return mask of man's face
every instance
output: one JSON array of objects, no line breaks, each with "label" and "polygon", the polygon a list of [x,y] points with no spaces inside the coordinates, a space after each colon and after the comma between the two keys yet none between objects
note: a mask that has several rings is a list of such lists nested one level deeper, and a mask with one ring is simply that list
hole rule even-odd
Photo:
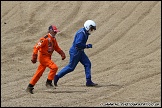
[{"label": "man's face", "polygon": [[58,33],[52,30],[50,32],[52,36],[52,37],[56,37],[54,36]]},{"label": "man's face", "polygon": [[90,35],[94,30],[95,32],[95,29],[91,27],[89,30]]}]

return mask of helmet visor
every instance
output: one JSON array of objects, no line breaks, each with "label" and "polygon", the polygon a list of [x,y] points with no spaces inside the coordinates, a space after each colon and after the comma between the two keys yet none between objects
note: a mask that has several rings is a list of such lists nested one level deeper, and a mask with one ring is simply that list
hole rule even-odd
[{"label": "helmet visor", "polygon": [[92,26],[92,24],[90,28],[92,30],[96,30],[96,26]]}]

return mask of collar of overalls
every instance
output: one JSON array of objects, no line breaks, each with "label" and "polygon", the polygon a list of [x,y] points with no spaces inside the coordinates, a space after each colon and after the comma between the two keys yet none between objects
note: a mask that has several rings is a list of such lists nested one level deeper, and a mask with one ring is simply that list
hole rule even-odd
[{"label": "collar of overalls", "polygon": [[49,32],[49,34],[52,38],[56,38],[54,37],[53,37]]},{"label": "collar of overalls", "polygon": [[89,33],[88,32],[85,28],[83,28],[86,34],[89,35],[91,34]]}]

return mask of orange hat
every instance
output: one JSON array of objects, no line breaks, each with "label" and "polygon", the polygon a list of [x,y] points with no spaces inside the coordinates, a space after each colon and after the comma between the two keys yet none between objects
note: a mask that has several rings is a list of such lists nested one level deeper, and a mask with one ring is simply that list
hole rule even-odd
[{"label": "orange hat", "polygon": [[55,32],[61,32],[55,27],[57,26],[52,25],[48,27],[50,28],[47,30],[53,30]]}]

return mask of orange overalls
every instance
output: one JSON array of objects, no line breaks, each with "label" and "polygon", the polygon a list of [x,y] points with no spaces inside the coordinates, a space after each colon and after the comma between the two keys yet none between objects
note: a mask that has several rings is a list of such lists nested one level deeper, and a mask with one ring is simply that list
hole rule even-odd
[{"label": "orange overalls", "polygon": [[33,50],[33,54],[38,54],[38,50],[39,52],[39,56],[38,56],[40,64],[39,65],[36,72],[30,81],[30,85],[31,84],[34,86],[40,78],[45,70],[47,66],[49,69],[50,67],[50,73],[49,71],[48,78],[46,79],[51,80],[53,80],[56,73],[58,69],[58,66],[51,60],[51,56],[54,50],[57,52],[58,52],[62,49],[58,46],[58,44],[55,37],[54,39],[49,32],[45,37],[40,38],[40,41],[35,45]]}]

